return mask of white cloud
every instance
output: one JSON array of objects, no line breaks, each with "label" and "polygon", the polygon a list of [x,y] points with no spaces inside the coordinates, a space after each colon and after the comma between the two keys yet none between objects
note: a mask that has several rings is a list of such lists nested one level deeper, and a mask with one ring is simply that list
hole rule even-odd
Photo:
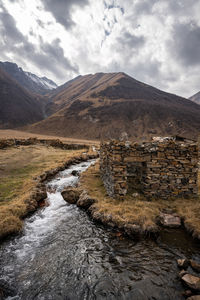
[{"label": "white cloud", "polygon": [[[196,30],[193,34],[193,39],[198,38],[200,0],[191,0],[189,5],[187,0],[180,1],[168,0],[102,0],[96,1],[78,0],[74,1],[58,0],[44,2],[44,0],[35,0],[27,1],[23,0],[13,1],[3,0],[2,2],[5,8],[14,19],[16,23],[17,30],[23,35],[24,39],[16,41],[14,45],[5,47],[2,42],[1,47],[0,60],[9,59],[14,61],[23,67],[41,76],[45,75],[53,79],[60,84],[80,74],[93,73],[97,72],[124,71],[135,78],[170,92],[185,96],[189,96],[200,90],[199,81],[199,65],[194,56],[190,58],[190,53],[186,53],[178,47],[184,47],[185,37],[184,30],[178,38],[177,24],[179,24],[179,33],[184,24],[189,31],[187,24],[196,23]],[[19,51],[15,51],[15,47],[21,47],[20,43],[25,43],[26,40],[29,44],[28,50],[32,47],[37,53],[31,60],[31,55],[20,56]],[[45,53],[51,57],[50,62],[58,66],[48,66],[48,59],[45,59],[45,63],[39,66],[39,62],[44,58]],[[199,48],[199,41],[195,43]],[[55,11],[55,1],[57,6]]]}]

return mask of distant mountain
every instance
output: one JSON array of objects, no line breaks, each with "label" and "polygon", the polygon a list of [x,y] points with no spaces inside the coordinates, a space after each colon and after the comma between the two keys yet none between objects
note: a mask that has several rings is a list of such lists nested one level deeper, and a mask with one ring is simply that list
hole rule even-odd
[{"label": "distant mountain", "polygon": [[200,92],[197,93],[189,98],[189,99],[198,104],[200,104]]},{"label": "distant mountain", "polygon": [[9,62],[0,62],[0,68],[4,70],[6,72],[19,83],[22,87],[26,88],[30,92],[39,94],[43,95],[57,87],[56,83],[49,79],[45,77],[39,77],[32,73],[23,71],[23,69],[19,67],[18,66],[17,64]]},{"label": "distant mountain", "polygon": [[14,128],[28,124],[36,122],[43,119],[43,101],[39,98],[42,96],[36,96],[30,93],[20,85],[4,71],[0,67],[0,128]]},{"label": "distant mountain", "polygon": [[111,138],[111,137],[118,138],[122,132],[126,132],[128,136],[134,139],[139,139],[157,135],[179,135],[196,138],[200,131],[200,106],[187,99],[171,94],[165,92],[143,83],[136,80],[124,73],[99,73],[80,76],[58,88],[48,95],[49,99],[46,109],[49,118],[27,127],[27,131],[71,137],[92,139]]}]

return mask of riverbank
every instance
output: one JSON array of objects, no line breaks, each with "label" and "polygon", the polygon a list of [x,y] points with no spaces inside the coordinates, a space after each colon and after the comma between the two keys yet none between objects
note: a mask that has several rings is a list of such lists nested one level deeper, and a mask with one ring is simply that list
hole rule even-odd
[{"label": "riverbank", "polygon": [[1,179],[0,188],[0,240],[11,234],[19,233],[23,227],[23,219],[29,214],[35,211],[41,203],[47,196],[44,181],[53,176],[58,172],[64,169],[71,164],[89,159],[91,157],[91,153],[87,150],[87,154],[83,154],[87,149],[77,150],[64,150],[50,146],[38,145],[29,145],[27,146],[21,146],[11,147],[4,150],[0,150],[0,175]]},{"label": "riverbank", "polygon": [[[79,187],[80,200],[76,203],[80,206],[85,207],[93,219],[107,225],[118,228],[120,230],[124,231],[129,235],[134,235],[145,236],[154,235],[159,232],[161,228],[159,225],[160,215],[164,212],[171,212],[174,216],[178,215],[181,219],[182,224],[193,237],[200,239],[200,217],[199,213],[200,209],[200,199],[182,199],[156,200],[148,201],[142,196],[135,194],[126,196],[123,201],[117,200],[112,198],[107,195],[100,177],[98,162],[96,165],[89,168],[86,172],[82,174]],[[81,194],[84,190],[85,196]]]}]

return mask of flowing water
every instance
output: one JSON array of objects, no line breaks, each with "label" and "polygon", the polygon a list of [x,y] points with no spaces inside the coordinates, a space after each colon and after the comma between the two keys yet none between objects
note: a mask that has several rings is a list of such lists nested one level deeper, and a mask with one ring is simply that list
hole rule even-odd
[{"label": "flowing water", "polygon": [[162,300],[177,300],[184,299],[181,294],[185,290],[177,276],[179,271],[176,264],[176,258],[187,257],[200,261],[200,247],[186,234],[180,230],[164,231],[157,241],[149,240],[138,241],[123,237],[119,234],[94,223],[90,220],[86,213],[75,206],[67,204],[63,199],[60,193],[65,186],[77,184],[79,178],[71,175],[72,170],[84,171],[93,161],[75,165],[68,169],[59,173],[56,177],[47,184],[49,205],[39,210],[25,221],[24,231],[22,235],[9,241],[5,241],[0,247],[0,285],[8,286],[6,299],[19,300],[19,299],[30,300],[34,299],[41,300],[59,300],[63,299],[70,300],[99,299]]}]

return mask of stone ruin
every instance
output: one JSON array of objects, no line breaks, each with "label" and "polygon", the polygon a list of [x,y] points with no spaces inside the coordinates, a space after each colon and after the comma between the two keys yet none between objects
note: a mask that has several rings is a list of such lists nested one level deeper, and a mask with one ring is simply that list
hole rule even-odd
[{"label": "stone ruin", "polygon": [[172,197],[180,197],[197,196],[198,192],[198,144],[180,137],[162,138],[153,138],[151,142],[135,143],[131,143],[127,141],[120,141],[112,140],[108,142],[102,142],[100,149],[100,171],[103,182],[109,196],[118,199],[122,198],[127,194],[132,194],[136,192],[142,194],[147,198],[161,198],[166,199]]}]

